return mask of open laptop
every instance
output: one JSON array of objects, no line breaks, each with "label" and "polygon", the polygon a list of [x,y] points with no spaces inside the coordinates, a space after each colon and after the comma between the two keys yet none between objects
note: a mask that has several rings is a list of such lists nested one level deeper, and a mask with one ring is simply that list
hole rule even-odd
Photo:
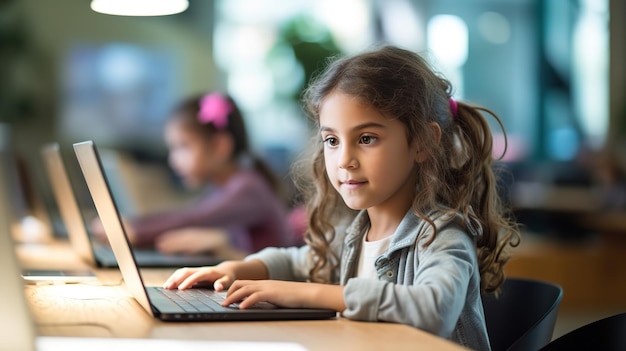
[{"label": "open laptop", "polygon": [[16,241],[45,243],[52,239],[51,227],[48,215],[39,193],[36,189],[34,178],[28,163],[24,157],[20,157],[21,152],[16,148],[13,130],[11,124],[0,122],[0,151],[2,159],[2,166],[7,178],[7,196],[11,203],[10,220],[12,233]]},{"label": "open laptop", "polygon": [[158,319],[168,321],[183,321],[272,320],[317,319],[336,318],[336,312],[332,310],[320,309],[301,309],[281,308],[268,304],[261,304],[256,308],[240,310],[235,306],[223,307],[218,300],[223,299],[225,293],[219,293],[209,289],[168,290],[157,287],[145,287],[139,268],[124,229],[118,209],[112,195],[98,155],[96,147],[92,140],[74,144],[74,148],[81,168],[98,213],[103,222],[105,231],[117,260],[126,285],[134,297],[145,310],[149,314]]},{"label": "open laptop", "polygon": [[[100,242],[89,233],[85,222],[85,218],[81,211],[69,177],[68,172],[63,160],[58,143],[51,143],[43,146],[41,151],[47,173],[60,214],[66,226],[70,243],[77,254],[89,264],[101,267],[118,267],[117,261],[110,247]],[[139,267],[172,267],[213,265],[219,263],[219,259],[210,255],[166,255],[155,250],[143,249],[133,249]]]}]

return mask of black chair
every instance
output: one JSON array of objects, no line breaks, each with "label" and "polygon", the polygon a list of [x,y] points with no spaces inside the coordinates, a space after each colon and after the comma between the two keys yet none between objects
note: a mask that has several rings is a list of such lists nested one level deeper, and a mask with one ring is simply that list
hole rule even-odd
[{"label": "black chair", "polygon": [[619,314],[604,318],[580,327],[552,341],[540,350],[544,351],[573,350],[586,350],[621,351],[626,350],[626,313]]},{"label": "black chair", "polygon": [[516,278],[508,278],[503,285],[499,297],[489,294],[482,297],[487,329],[489,336],[492,351],[535,351],[548,344],[551,340],[563,292],[561,287],[552,283],[536,280]]}]

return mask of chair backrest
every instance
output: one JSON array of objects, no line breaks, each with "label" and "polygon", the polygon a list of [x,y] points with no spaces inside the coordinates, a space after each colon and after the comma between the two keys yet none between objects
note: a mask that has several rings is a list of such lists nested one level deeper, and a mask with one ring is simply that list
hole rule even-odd
[{"label": "chair backrest", "polygon": [[573,350],[586,350],[621,351],[626,350],[626,313],[622,313],[595,321],[580,327],[552,341],[540,350],[544,351]]},{"label": "chair backrest", "polygon": [[503,285],[500,294],[497,298],[492,294],[482,296],[487,329],[491,345],[493,351],[537,350],[546,345],[551,341],[563,292],[562,288],[555,284],[543,281],[517,278],[508,278]]}]

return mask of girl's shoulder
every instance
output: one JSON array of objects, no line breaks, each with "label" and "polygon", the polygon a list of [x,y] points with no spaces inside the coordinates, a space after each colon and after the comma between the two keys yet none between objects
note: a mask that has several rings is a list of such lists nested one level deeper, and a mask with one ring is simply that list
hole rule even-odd
[{"label": "girl's shoulder", "polygon": [[[432,210],[427,213],[427,220],[412,212],[409,216],[409,224],[417,228],[419,240],[432,240],[432,235],[438,236],[443,233],[465,233],[464,237],[475,238],[482,234],[482,228],[478,220],[471,216],[467,217],[461,213],[445,206],[441,206]],[[470,213],[474,212],[470,208]]]}]

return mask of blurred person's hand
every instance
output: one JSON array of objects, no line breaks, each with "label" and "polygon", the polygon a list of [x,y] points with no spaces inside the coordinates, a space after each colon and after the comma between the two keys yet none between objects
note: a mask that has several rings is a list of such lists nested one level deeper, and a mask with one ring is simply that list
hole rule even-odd
[{"label": "blurred person's hand", "polygon": [[214,228],[205,228],[192,227],[168,231],[159,236],[154,243],[157,250],[165,254],[184,254],[191,255],[205,253],[210,253],[224,259],[236,259],[243,258],[245,254],[230,245],[229,241],[228,234],[225,230]]},{"label": "blurred person's hand", "polygon": [[[105,232],[102,222],[99,217],[95,217],[91,222],[89,226],[90,234],[97,240],[105,244],[109,244],[108,238]],[[130,241],[131,245],[135,243],[135,234],[133,230],[132,231],[132,226],[127,223],[127,221],[123,220],[123,225],[127,236],[129,241]]]}]

